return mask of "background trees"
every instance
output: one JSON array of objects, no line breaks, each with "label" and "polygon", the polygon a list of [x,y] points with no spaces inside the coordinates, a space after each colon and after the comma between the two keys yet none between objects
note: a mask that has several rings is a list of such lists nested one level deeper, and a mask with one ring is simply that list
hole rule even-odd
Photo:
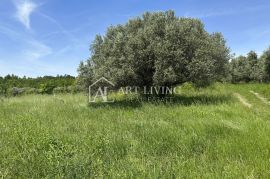
[{"label": "background trees", "polygon": [[250,67],[249,62],[245,56],[239,56],[232,60],[230,64],[231,65],[231,69],[232,81],[233,83],[242,82],[249,82],[250,80]]},{"label": "background trees", "polygon": [[127,24],[109,27],[105,36],[97,36],[91,47],[91,58],[85,63],[81,63],[78,70],[79,74],[79,81],[86,84],[103,76],[115,83],[117,87],[129,85],[144,86],[149,86],[153,85],[166,86],[181,84],[185,82],[192,82],[198,86],[205,86],[216,80],[222,80],[228,71],[229,51],[225,44],[225,40],[220,33],[209,34],[205,31],[203,23],[197,19],[176,17],[173,11],[153,13],[146,13],[141,17],[130,20]]},{"label": "background trees", "polygon": [[52,77],[53,76],[48,76],[33,78],[20,77],[13,75],[8,75],[4,77],[0,77],[0,95],[11,95],[15,96],[21,94],[31,94],[36,93],[45,94],[49,94],[53,93],[54,88],[61,87],[67,92],[72,91],[71,88],[76,88],[76,81],[75,77],[68,75]]},{"label": "background trees", "polygon": [[265,79],[268,81],[270,81],[270,46],[263,54],[261,58],[262,58],[264,65],[264,71]]},{"label": "background trees", "polygon": [[244,82],[248,83],[249,82],[264,82],[266,81],[266,77],[265,62],[266,54],[261,56],[259,59],[258,56],[254,51],[250,51],[247,55],[248,56],[240,56],[235,58],[230,62],[230,66],[231,82],[235,83]]}]

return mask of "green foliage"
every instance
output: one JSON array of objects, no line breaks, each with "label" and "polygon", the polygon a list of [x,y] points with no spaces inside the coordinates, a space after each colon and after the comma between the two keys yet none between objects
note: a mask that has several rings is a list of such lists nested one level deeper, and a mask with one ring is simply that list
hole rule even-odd
[{"label": "green foliage", "polygon": [[18,96],[24,93],[24,89],[22,88],[13,87],[13,88],[8,89],[7,94],[10,96]]},{"label": "green foliage", "polygon": [[233,83],[244,82],[263,82],[265,78],[264,67],[264,62],[263,57],[259,58],[258,58],[257,54],[253,51],[252,51],[247,54],[247,57],[243,56],[240,56],[232,60],[230,64],[231,76],[232,79],[231,79]]},{"label": "green foliage", "polygon": [[54,89],[56,86],[52,85],[54,84],[47,83],[45,84],[41,84],[39,88],[42,94],[52,94]]},{"label": "green foliage", "polygon": [[39,94],[39,90],[35,88],[30,88],[28,87],[23,89],[25,90],[24,94],[29,94],[27,95],[34,94]]},{"label": "green foliage", "polygon": [[77,84],[83,88],[83,89],[87,90],[89,86],[93,83],[93,73],[92,64],[90,60],[88,60],[85,65],[82,61],[80,64],[78,68],[78,73],[79,75],[77,79]]},{"label": "green foliage", "polygon": [[57,87],[53,89],[53,93],[55,94],[59,94],[64,93],[66,92],[66,88],[62,87]]},{"label": "green foliage", "polygon": [[262,58],[263,61],[264,59],[264,69],[266,80],[270,81],[270,48],[269,48],[263,53]]},{"label": "green foliage", "polygon": [[231,68],[232,82],[236,83],[237,82],[249,82],[250,80],[249,76],[250,74],[250,67],[248,62],[245,56],[239,56],[231,61],[230,66],[231,64]]},{"label": "green foliage", "polygon": [[229,51],[225,44],[225,40],[220,33],[209,34],[205,31],[204,26],[200,20],[189,18],[177,18],[172,10],[167,12],[151,13],[146,13],[141,17],[129,20],[127,24],[108,27],[105,37],[97,36],[91,47],[91,58],[85,64],[81,63],[78,69],[79,75],[79,80],[85,87],[89,86],[89,82],[96,80],[103,76],[113,82],[118,87],[129,85],[144,86],[158,85],[161,86],[166,86],[181,84],[185,82],[192,82],[197,86],[206,86],[214,81],[219,80],[225,77],[229,56]]},{"label": "green foliage", "polygon": [[80,89],[79,88],[75,86],[76,80],[75,82],[75,77],[69,76],[70,75],[51,77],[53,76],[48,76],[33,78],[27,78],[25,77],[21,78],[17,76],[13,75],[8,75],[4,77],[0,77],[0,95],[5,95],[14,96],[22,94],[39,94],[37,93],[46,94],[52,94],[54,88],[59,87],[67,88],[69,87],[71,92],[79,91]]}]

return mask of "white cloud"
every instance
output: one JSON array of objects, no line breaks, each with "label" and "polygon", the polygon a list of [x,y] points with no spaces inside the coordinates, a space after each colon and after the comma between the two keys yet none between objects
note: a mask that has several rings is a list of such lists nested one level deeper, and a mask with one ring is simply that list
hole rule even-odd
[{"label": "white cloud", "polygon": [[19,47],[20,53],[20,59],[30,61],[35,61],[40,59],[53,53],[53,52],[52,48],[41,41],[35,39],[30,36],[25,35],[14,30],[9,27],[4,25],[0,23],[0,35],[3,34],[11,40]]},{"label": "white cloud", "polygon": [[40,42],[33,40],[32,41],[28,41],[28,47],[27,49],[23,51],[23,58],[24,56],[27,61],[33,62],[40,59],[41,58],[50,55],[52,53],[52,49],[48,46]]},{"label": "white cloud", "polygon": [[62,33],[68,37],[69,39],[75,43],[79,43],[79,40],[72,35],[72,33],[67,30],[55,19],[43,13],[39,12],[38,13],[39,15],[46,19],[50,22],[54,24],[54,25],[60,29],[60,33]]},{"label": "white cloud", "polygon": [[14,2],[17,10],[15,16],[27,29],[30,29],[30,17],[32,13],[36,10],[37,6],[37,4],[36,4],[30,0],[18,0],[14,1]]}]

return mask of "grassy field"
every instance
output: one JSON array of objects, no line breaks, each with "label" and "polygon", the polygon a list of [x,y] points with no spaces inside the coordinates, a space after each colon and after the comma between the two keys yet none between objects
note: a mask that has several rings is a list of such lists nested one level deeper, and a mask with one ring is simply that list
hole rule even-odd
[{"label": "grassy field", "polygon": [[119,101],[112,105],[87,105],[87,97],[83,95],[33,96],[25,96],[1,100],[0,109],[0,177],[5,178],[83,178],[100,177],[123,178],[255,178],[270,178],[270,106],[267,102],[270,98],[270,85],[255,84],[243,85],[232,85],[216,84],[206,89],[196,90],[188,85],[182,88],[182,95],[178,96],[176,101],[170,104],[158,103],[136,102],[131,103]]}]

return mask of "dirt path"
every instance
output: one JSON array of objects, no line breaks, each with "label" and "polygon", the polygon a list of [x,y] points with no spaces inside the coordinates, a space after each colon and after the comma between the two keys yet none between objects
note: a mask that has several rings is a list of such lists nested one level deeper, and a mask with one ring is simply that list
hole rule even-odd
[{"label": "dirt path", "polygon": [[240,102],[245,106],[249,108],[253,107],[252,106],[243,96],[238,93],[234,93],[234,96],[237,97]]},{"label": "dirt path", "polygon": [[270,105],[270,102],[265,98],[258,93],[257,93],[253,91],[249,91],[253,94],[264,103],[268,105]]}]

